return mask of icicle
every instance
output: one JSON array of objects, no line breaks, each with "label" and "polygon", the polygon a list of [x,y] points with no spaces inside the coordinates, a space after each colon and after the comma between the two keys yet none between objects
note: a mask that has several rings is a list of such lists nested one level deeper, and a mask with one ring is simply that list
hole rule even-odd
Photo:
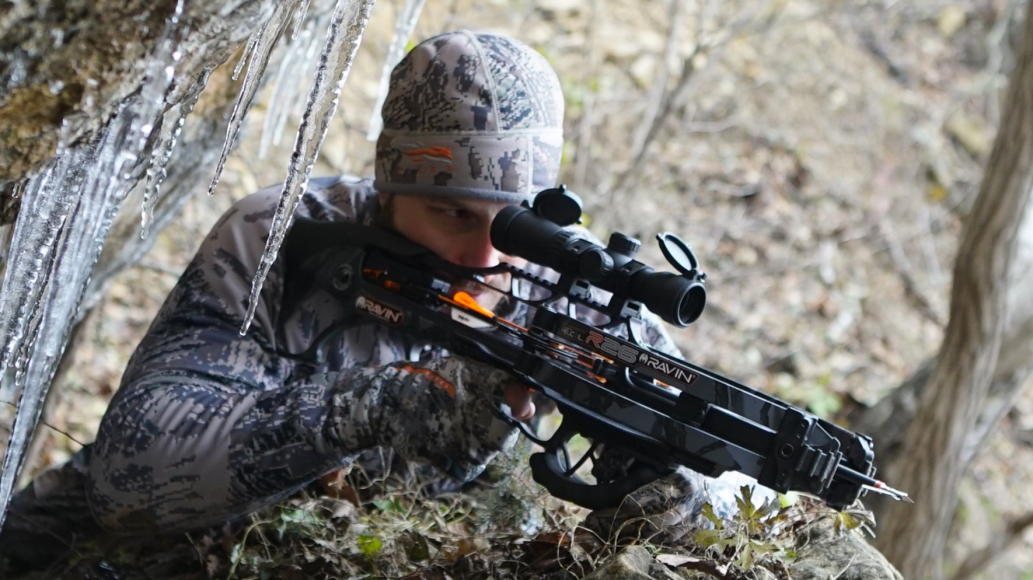
[{"label": "icicle", "polygon": [[55,183],[63,182],[62,176],[68,169],[68,159],[54,160],[38,175],[30,180],[25,190],[15,227],[0,302],[0,334],[3,338],[3,346],[0,350],[0,377],[9,368],[23,341],[27,321],[32,305],[36,303],[42,285],[40,279],[49,263],[54,242],[61,227],[70,211],[76,192],[73,188],[54,187]]},{"label": "icicle", "polygon": [[16,223],[9,264],[0,293],[0,330],[4,344],[0,350],[0,377],[6,380],[14,367],[14,390],[20,392],[0,475],[0,527],[23,462],[25,453],[72,326],[77,322],[82,296],[110,226],[131,184],[126,181],[145,149],[152,130],[163,113],[164,97],[175,71],[171,69],[173,39],[183,4],[178,0],[175,14],[169,19],[138,97],[123,102],[116,116],[91,144],[69,146],[67,126],[63,128],[56,156],[27,188]]},{"label": "icicle", "polygon": [[131,139],[128,153],[137,156],[143,151],[153,129],[163,112],[165,101],[165,95],[173,79],[175,71],[174,64],[181,55],[175,48],[175,42],[179,21],[182,14],[183,0],[178,0],[173,13],[167,20],[165,28],[157,44],[148,68],[148,72],[141,90],[140,104],[132,118],[130,130]]},{"label": "icicle", "polygon": [[[13,229],[13,224],[7,224],[0,227],[0,276],[2,276],[5,269],[9,252],[11,230]],[[27,181],[29,180],[23,180],[14,184],[11,194],[12,203],[16,200],[20,201],[23,197]]]},{"label": "icicle", "polygon": [[292,30],[290,36],[290,41],[294,42],[297,38],[303,24],[309,8],[311,0],[302,0],[301,4],[297,8],[294,14]]},{"label": "icicle", "polygon": [[74,232],[90,225],[80,216],[84,205],[103,201],[85,197],[80,185],[102,178],[117,180],[122,168],[102,161],[114,156],[108,151],[99,151],[96,144],[87,144],[55,160],[37,182],[28,188],[16,222],[14,240],[11,250],[11,265],[4,280],[3,329],[5,341],[1,369],[5,378],[9,377],[8,368],[14,368],[14,392],[20,392],[0,476],[0,525],[24,458],[24,453],[36,423],[65,338],[75,315],[64,295],[81,289],[75,270],[84,270],[78,277],[85,279],[93,265],[93,261],[80,261],[75,243],[87,247]]},{"label": "icicle", "polygon": [[[265,159],[271,142],[279,143],[283,125],[280,117],[289,117],[292,106],[301,90],[304,73],[308,68],[305,64],[310,63],[314,55],[309,53],[316,47],[315,41],[316,36],[311,29],[306,29],[299,38],[291,43],[280,64],[274,84],[274,90],[270,98],[264,121],[258,155],[259,159]],[[301,57],[309,56],[303,62],[295,63],[300,52]]]},{"label": "icicle", "polygon": [[[138,133],[139,141],[134,149],[142,152],[157,120],[155,117],[163,116],[166,93],[175,75],[175,63],[181,59],[181,52],[176,49],[176,35],[183,7],[183,0],[178,0],[174,12],[167,21],[165,29],[150,63],[148,77],[141,99],[144,106],[150,108],[139,111],[134,121],[134,128]],[[146,173],[147,179],[145,186],[141,222],[145,238],[150,222],[149,208],[153,205],[152,198],[160,184],[152,191],[152,186],[158,178],[157,174],[166,170],[159,157],[166,148],[164,144],[155,149],[151,156]],[[181,126],[184,117],[177,119],[177,125]],[[178,136],[178,131],[174,127],[172,131]],[[173,135],[171,147],[176,142]]]},{"label": "icicle", "polygon": [[258,42],[260,37],[264,31],[264,27],[256,32],[249,38],[242,55],[235,67],[231,77],[234,82],[238,80],[239,76]]},{"label": "icicle", "polygon": [[[3,345],[0,349],[0,378],[4,375],[21,347],[30,310],[37,301],[42,287],[41,277],[50,264],[54,244],[61,229],[74,204],[86,165],[92,156],[92,151],[83,150],[74,155],[67,153],[66,144],[70,127],[66,124],[62,129],[57,155],[46,165],[41,173],[29,180],[25,187],[8,256],[8,262],[0,295],[0,334],[3,338]],[[71,183],[65,182],[69,174]]]},{"label": "icicle", "polygon": [[0,477],[0,506],[5,509],[24,458],[24,452],[38,419],[49,384],[53,377],[87,280],[99,253],[100,245],[127,188],[116,186],[126,168],[120,161],[131,162],[131,154],[119,154],[119,150],[130,147],[132,139],[131,123],[116,123],[104,137],[98,156],[100,163],[91,168],[83,190],[69,188],[75,198],[75,211],[64,220],[49,264],[39,274],[44,274],[38,285],[37,299],[32,302],[32,334],[17,347],[28,354],[28,362],[17,369],[15,388],[21,390]]},{"label": "icicle", "polygon": [[149,235],[149,229],[153,221],[153,211],[158,199],[161,187],[167,177],[167,167],[175,148],[187,118],[192,112],[204,89],[213,69],[205,69],[201,76],[195,93],[180,103],[179,108],[179,114],[175,122],[165,133],[160,144],[152,154],[149,167],[147,171],[147,181],[143,195],[141,229],[141,238],[146,239]]},{"label": "icicle", "polygon": [[368,141],[377,141],[383,125],[381,112],[389,86],[391,72],[404,55],[405,48],[418,20],[426,0],[406,0],[395,24],[394,34],[385,59],[380,81],[377,100],[374,105],[367,136]]},{"label": "icicle", "polygon": [[0,273],[1,275],[5,266],[9,247],[9,236],[12,227],[10,223],[0,226]]},{"label": "icicle", "polygon": [[218,183],[228,155],[233,146],[243,121],[247,114],[260,85],[261,77],[268,63],[271,53],[287,22],[288,17],[301,0],[286,0],[278,4],[270,20],[262,27],[252,53],[241,91],[232,111],[228,125],[227,134],[216,170],[208,190],[208,195],[213,195]]},{"label": "icicle", "polygon": [[[246,333],[256,310],[262,286],[285,235],[296,206],[306,189],[309,176],[338,104],[342,90],[370,16],[375,0],[339,0],[329,26],[324,48],[321,54],[315,80],[309,95],[307,107],[298,130],[295,146],[265,249],[252,285],[247,312],[240,333]],[[342,31],[342,24],[347,20],[347,28]]]},{"label": "icicle", "polygon": [[[280,109],[279,116],[272,133],[272,144],[276,146],[280,145],[285,132],[286,124],[292,116],[300,116],[304,114],[307,99],[303,97],[305,91],[297,89],[305,86],[305,79],[314,78],[319,63],[316,57],[320,47],[314,32],[312,31],[301,66],[295,67],[296,72],[292,81],[294,89],[290,91],[283,105]],[[317,30],[319,25],[318,19],[314,25]]]}]

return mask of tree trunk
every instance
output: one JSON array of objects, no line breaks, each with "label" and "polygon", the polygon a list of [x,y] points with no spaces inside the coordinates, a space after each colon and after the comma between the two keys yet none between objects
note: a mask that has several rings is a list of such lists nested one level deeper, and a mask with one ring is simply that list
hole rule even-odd
[{"label": "tree trunk", "polygon": [[[967,436],[962,464],[966,466],[981,447],[987,437],[1012,406],[1016,398],[1033,380],[1033,302],[1030,298],[1030,290],[1033,286],[1033,204],[1029,204],[1019,232],[1018,249],[1011,265],[1008,281],[1007,316],[993,378],[976,427]],[[871,435],[875,441],[876,463],[881,479],[890,482],[898,481],[900,472],[909,459],[903,452],[903,441],[907,427],[914,419],[921,394],[927,386],[929,377],[935,362],[935,357],[921,363],[909,378],[875,405],[852,417],[851,427],[858,431]],[[873,510],[880,520],[889,499],[884,496],[870,495],[865,500],[866,507]]]},{"label": "tree trunk", "polygon": [[954,272],[950,319],[943,344],[927,381],[931,387],[922,391],[916,415],[906,431],[902,455],[907,461],[893,483],[910,492],[916,504],[895,503],[887,508],[877,542],[884,553],[907,579],[943,578],[942,557],[947,534],[955,512],[958,484],[971,451],[966,443],[983,414],[998,358],[1005,320],[1008,274],[1017,244],[1017,234],[1033,185],[1033,17],[1026,16],[1024,36],[1009,86],[1002,123],[982,183],[980,193],[965,224]]}]

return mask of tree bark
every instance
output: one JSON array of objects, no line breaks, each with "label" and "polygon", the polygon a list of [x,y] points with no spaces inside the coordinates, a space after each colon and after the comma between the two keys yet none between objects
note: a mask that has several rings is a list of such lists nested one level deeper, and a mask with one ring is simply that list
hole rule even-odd
[{"label": "tree bark", "polygon": [[955,511],[958,485],[971,452],[966,443],[983,414],[999,354],[1007,301],[1007,278],[1017,244],[1019,226],[1023,218],[1033,184],[1033,18],[1026,16],[1024,36],[1009,86],[1002,123],[981,186],[980,193],[965,224],[954,271],[950,319],[943,343],[919,401],[917,413],[906,431],[902,455],[907,459],[894,483],[915,497],[915,505],[898,503],[887,506],[877,544],[906,579],[943,578],[942,559],[947,534]]},{"label": "tree bark", "polygon": [[[1033,380],[1033,302],[1030,298],[1030,290],[1033,286],[1033,204],[1029,204],[1020,229],[1018,249],[1011,265],[1007,284],[1008,292],[1006,321],[997,362],[988,394],[975,427],[966,438],[963,465],[967,466],[1004,415],[1011,409],[1015,400]],[[870,434],[875,441],[876,463],[881,479],[890,482],[898,482],[900,470],[909,459],[902,451],[907,425],[913,421],[922,392],[929,385],[928,380],[935,362],[934,357],[921,363],[910,377],[876,404],[852,417],[851,427],[860,432]],[[881,521],[888,500],[885,496],[869,495],[865,501],[866,507],[873,510]]]}]

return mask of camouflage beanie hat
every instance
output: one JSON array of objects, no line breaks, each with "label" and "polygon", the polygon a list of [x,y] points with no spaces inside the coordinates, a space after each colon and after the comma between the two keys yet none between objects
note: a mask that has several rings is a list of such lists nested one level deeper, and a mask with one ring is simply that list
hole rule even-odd
[{"label": "camouflage beanie hat", "polygon": [[377,142],[375,189],[387,193],[466,197],[507,202],[531,200],[538,191],[556,185],[562,146],[563,97],[557,76],[545,59],[527,45],[506,37],[491,34],[457,31],[433,37],[416,46],[394,69],[383,109],[384,128]]}]

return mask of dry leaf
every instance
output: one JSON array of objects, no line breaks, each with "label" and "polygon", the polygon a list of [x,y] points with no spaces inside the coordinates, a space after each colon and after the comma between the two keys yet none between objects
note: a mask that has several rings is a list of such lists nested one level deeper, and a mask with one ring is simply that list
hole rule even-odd
[{"label": "dry leaf", "polygon": [[702,560],[698,558],[684,555],[668,554],[661,554],[656,556],[656,560],[668,566],[677,567],[689,563],[701,562]]}]

